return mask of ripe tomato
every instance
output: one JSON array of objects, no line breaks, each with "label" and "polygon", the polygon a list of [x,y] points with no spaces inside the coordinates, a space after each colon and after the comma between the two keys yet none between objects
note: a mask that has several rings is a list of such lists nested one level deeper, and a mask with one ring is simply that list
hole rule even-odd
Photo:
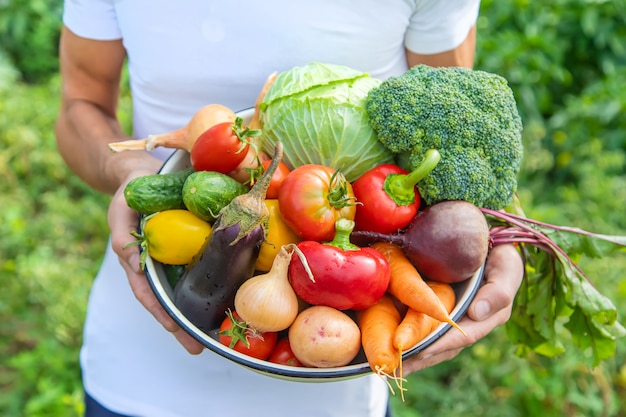
[{"label": "ripe tomato", "polygon": [[177,265],[184,265],[190,263],[192,259],[201,249],[205,241],[212,231],[210,224],[184,209],[173,209],[159,212],[146,218],[143,228],[143,235],[137,235],[141,238],[140,245],[148,250],[142,251],[142,257],[147,253],[155,260],[164,264]]},{"label": "ripe tomato", "polygon": [[[288,165],[281,161],[278,166],[272,177],[270,184],[266,193],[266,199],[278,199],[279,190],[286,176],[290,173],[290,169]],[[265,171],[271,163],[271,159],[262,161],[262,167],[263,171],[261,173]]]},{"label": "ripe tomato", "polygon": [[284,337],[279,339],[272,353],[267,360],[273,363],[291,366],[300,367],[304,366],[296,357],[293,352],[290,345],[288,337]]},{"label": "ripe tomato", "polygon": [[228,122],[219,123],[209,128],[198,137],[191,150],[190,155],[190,160],[191,164],[196,171],[214,171],[226,174],[234,170],[243,161],[247,154],[250,146],[250,137],[256,136],[260,136],[260,131],[243,128],[243,119],[237,117],[234,123]]},{"label": "ripe tomato", "polygon": [[219,342],[239,352],[258,359],[265,360],[270,356],[277,342],[278,336],[278,332],[269,332],[261,333],[249,328],[245,322],[240,319],[239,315],[235,312],[228,312],[227,316],[220,325],[219,334]]},{"label": "ripe tomato", "polygon": [[280,211],[286,224],[304,240],[327,241],[334,237],[336,221],[342,217],[353,221],[356,211],[355,199],[352,187],[342,174],[332,168],[315,164],[306,164],[298,167],[291,171],[283,181],[278,196]]}]

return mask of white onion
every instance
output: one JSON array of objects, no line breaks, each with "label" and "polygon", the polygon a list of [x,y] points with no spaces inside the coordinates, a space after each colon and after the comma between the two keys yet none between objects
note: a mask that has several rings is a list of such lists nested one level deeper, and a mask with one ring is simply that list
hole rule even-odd
[{"label": "white onion", "polygon": [[274,332],[286,329],[292,324],[298,314],[299,304],[297,296],[288,280],[288,269],[293,251],[288,251],[286,247],[294,247],[294,245],[284,245],[275,258],[270,271],[264,274],[255,276],[244,282],[237,291],[234,302],[235,310],[243,320],[251,327],[260,332]]}]

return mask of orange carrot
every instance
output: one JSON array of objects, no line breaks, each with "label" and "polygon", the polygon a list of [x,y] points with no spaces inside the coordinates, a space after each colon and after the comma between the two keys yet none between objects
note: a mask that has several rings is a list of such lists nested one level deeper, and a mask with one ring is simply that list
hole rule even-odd
[{"label": "orange carrot", "polygon": [[430,334],[434,327],[440,322],[422,312],[409,308],[401,322],[394,333],[393,344],[398,351],[403,352],[414,346]]},{"label": "orange carrot", "polygon": [[[389,295],[385,294],[377,303],[366,309],[357,312],[357,320],[361,333],[361,341],[364,352],[372,370],[377,374],[395,380],[398,387],[402,390],[401,358],[401,354],[393,345],[393,336],[395,331],[401,320],[401,316],[392,299]],[[400,368],[400,374],[397,375],[398,368]]]},{"label": "orange carrot", "polygon": [[387,260],[390,266],[390,282],[388,288],[388,292],[394,296],[401,302],[407,306],[415,310],[423,313],[437,320],[445,322],[458,329],[461,333],[466,334],[450,317],[443,303],[435,293],[422,278],[418,271],[411,263],[405,255],[403,251],[398,245],[386,242],[377,242],[371,246],[380,252]]},{"label": "orange carrot", "polygon": [[[429,335],[441,322],[421,312],[409,308],[403,318],[394,335],[394,346],[401,351],[405,351],[415,345]],[[450,313],[456,305],[456,295],[453,288],[450,284],[427,280],[426,282],[433,290],[445,306],[447,312]]]},{"label": "orange carrot", "polygon": [[426,282],[428,286],[432,289],[442,302],[445,307],[447,312],[450,314],[456,305],[456,294],[453,288],[450,284],[436,281],[427,280]]}]

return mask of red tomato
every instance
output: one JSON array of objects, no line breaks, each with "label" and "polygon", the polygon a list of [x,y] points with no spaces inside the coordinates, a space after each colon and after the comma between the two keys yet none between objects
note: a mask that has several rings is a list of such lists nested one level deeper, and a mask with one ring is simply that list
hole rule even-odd
[{"label": "red tomato", "polygon": [[270,332],[260,333],[248,327],[246,323],[242,321],[236,312],[228,314],[221,324],[219,331],[219,342],[239,352],[258,359],[266,360],[273,351],[278,339],[278,332]]},{"label": "red tomato", "polygon": [[291,171],[283,181],[278,196],[280,211],[286,224],[304,240],[327,241],[334,237],[336,221],[341,218],[353,220],[356,212],[356,205],[352,186],[341,173],[329,167],[313,164],[306,164],[298,167]]},{"label": "red tomato", "polygon": [[273,363],[291,366],[300,367],[304,366],[295,356],[291,348],[288,337],[284,337],[278,341],[272,353],[267,360]]},{"label": "red tomato", "polygon": [[250,146],[249,138],[260,134],[259,130],[251,130],[242,126],[243,120],[237,117],[234,123],[229,122],[225,122],[217,124],[208,129],[200,135],[194,144],[190,153],[190,158],[191,164],[196,171],[212,171],[226,174],[234,170],[243,161],[247,154]]},{"label": "red tomato", "polygon": [[[278,166],[272,178],[268,189],[266,193],[266,199],[278,199],[279,190],[284,180],[290,172],[290,169],[288,165],[281,161]],[[272,161],[270,159],[262,161],[262,170],[259,176],[266,170]],[[255,184],[252,182],[251,186]]]}]

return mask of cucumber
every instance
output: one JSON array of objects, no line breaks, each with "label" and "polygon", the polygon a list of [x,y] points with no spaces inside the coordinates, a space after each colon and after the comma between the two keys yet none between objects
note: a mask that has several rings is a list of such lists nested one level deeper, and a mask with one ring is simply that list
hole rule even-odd
[{"label": "cucumber", "polygon": [[186,268],[186,265],[180,265],[162,264],[164,272],[168,282],[172,289],[174,289],[177,283],[183,274]]},{"label": "cucumber", "polygon": [[221,173],[210,171],[198,171],[189,175],[185,181],[182,192],[182,197],[186,208],[191,212],[200,218],[211,223],[216,220],[221,210],[227,205],[236,197],[249,191],[249,187],[244,185],[227,175]]},{"label": "cucumber", "polygon": [[188,168],[180,171],[169,173],[148,175],[135,178],[129,182],[124,191],[124,196],[129,207],[144,215],[152,214],[160,211],[174,209],[184,209],[185,207],[182,197],[182,189],[185,181],[190,174],[194,172],[193,168]]}]

